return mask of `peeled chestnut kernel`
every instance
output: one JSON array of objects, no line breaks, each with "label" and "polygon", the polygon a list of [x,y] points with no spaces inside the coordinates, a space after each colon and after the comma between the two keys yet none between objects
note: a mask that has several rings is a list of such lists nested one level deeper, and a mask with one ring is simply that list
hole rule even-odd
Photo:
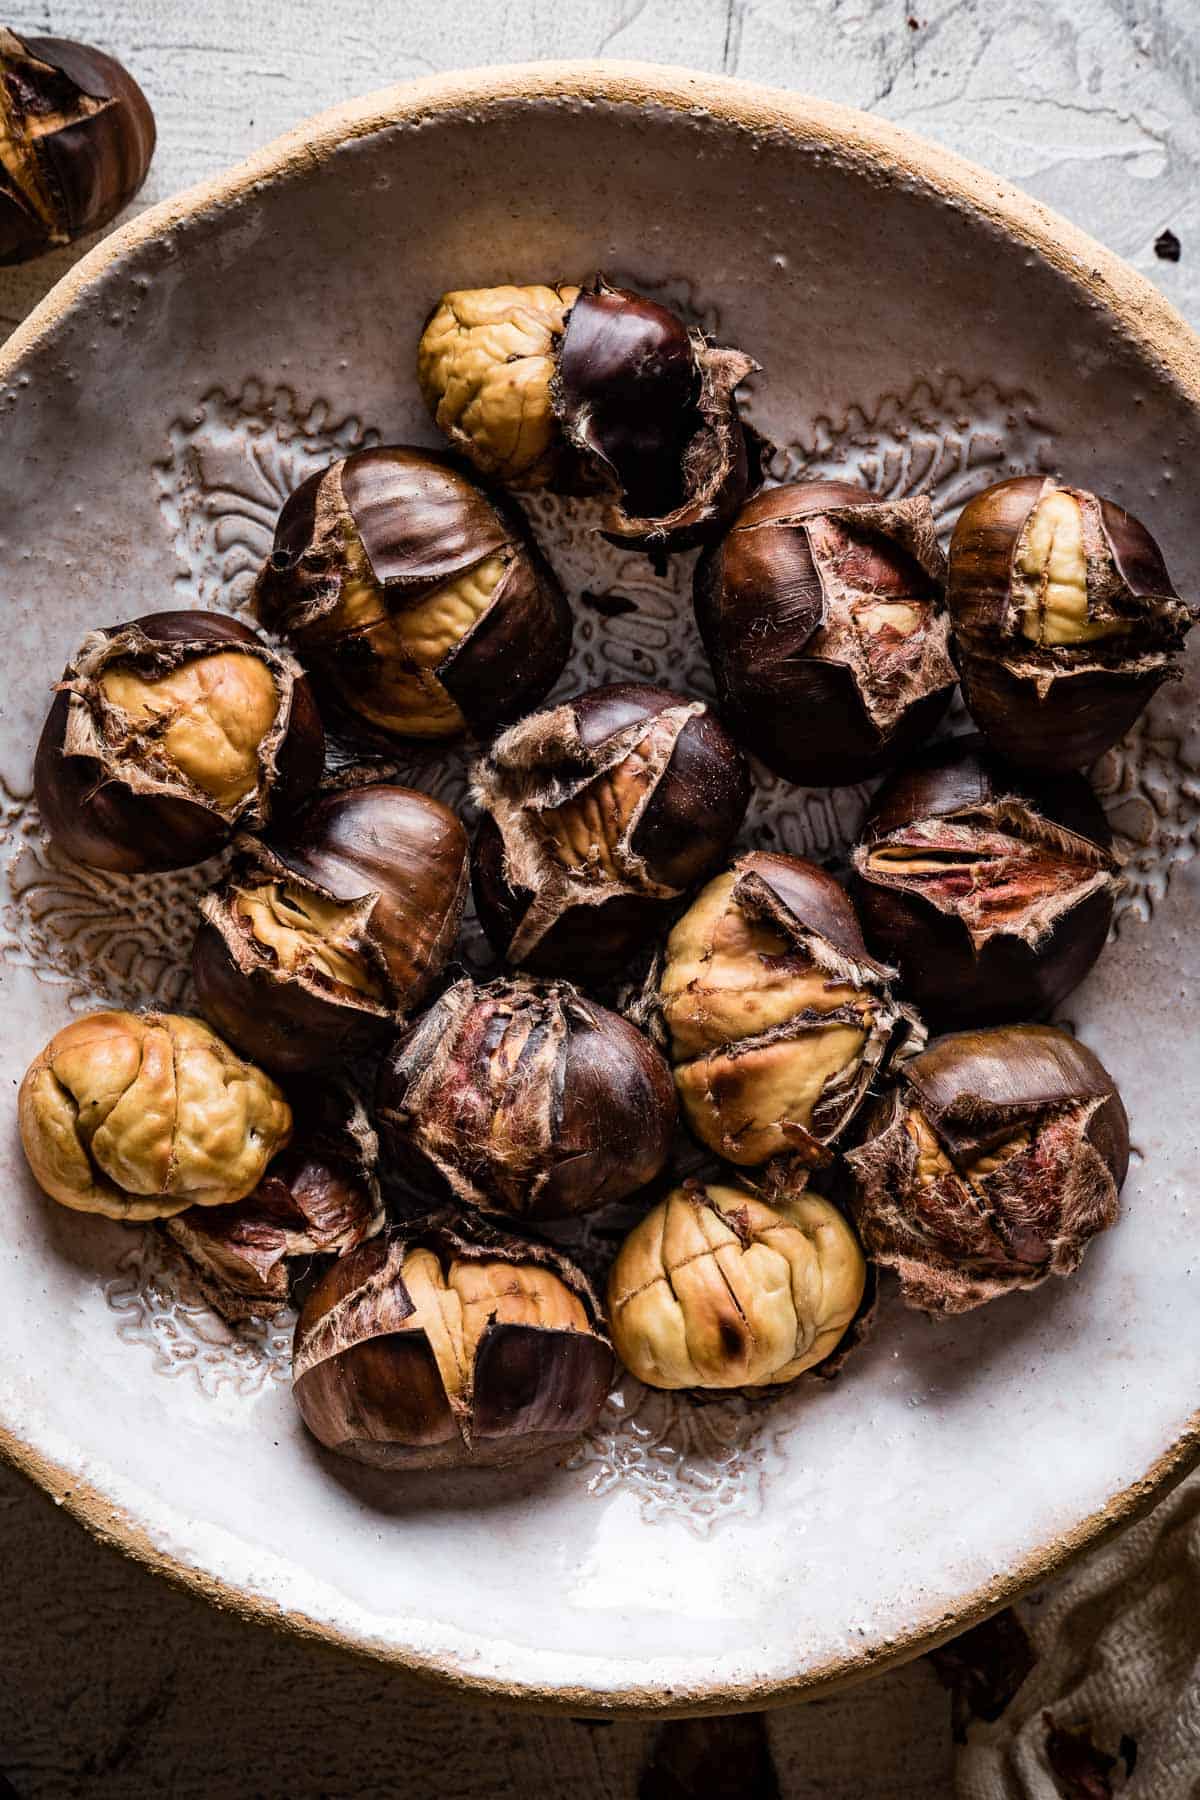
[{"label": "peeled chestnut kernel", "polygon": [[887,767],[929,736],[949,704],[958,678],[948,648],[949,620],[941,601],[945,561],[938,546],[930,503],[926,496],[884,503],[864,488],[841,482],[813,482],[764,490],[747,501],[724,539],[703,556],[695,576],[695,614],[718,686],[721,709],[737,739],[785,779],[813,786],[859,782]]},{"label": "peeled chestnut kernel", "polygon": [[438,801],[407,788],[381,784],[324,793],[283,830],[263,839],[241,838],[230,874],[199,903],[203,919],[193,949],[193,973],[201,1011],[240,1049],[282,1074],[324,1067],[385,1043],[431,991],[456,942],[466,893],[468,840],[456,815]]},{"label": "peeled chestnut kernel", "polygon": [[1129,1156],[1128,1118],[1113,1081],[1094,1054],[1064,1031],[1040,1024],[964,1032],[942,1039],[903,1066],[895,1088],[876,1105],[865,1142],[846,1156],[855,1184],[854,1215],[868,1256],[897,1271],[906,1303],[931,1312],[962,1313],[1013,1289],[1035,1287],[1051,1275],[1068,1275],[1079,1265],[1090,1238],[1115,1223]]},{"label": "peeled chestnut kernel", "polygon": [[293,1363],[294,1395],[304,1423],[323,1446],[354,1461],[392,1470],[505,1465],[572,1444],[596,1421],[615,1375],[615,1362],[595,1296],[581,1270],[551,1246],[512,1235],[479,1216],[465,1222],[444,1211],[372,1239],[338,1260],[311,1293],[297,1323]]},{"label": "peeled chestnut kernel", "polygon": [[519,510],[484,493],[443,458],[418,448],[390,447],[355,451],[305,481],[286,502],[276,528],[274,550],[257,579],[254,604],[260,622],[291,641],[312,674],[362,727],[389,738],[448,739],[470,732],[483,737],[543,699],[565,665],[571,641],[571,615],[558,581],[536,545]]},{"label": "peeled chestnut kernel", "polygon": [[480,988],[468,979],[455,984],[398,1040],[381,1067],[375,1105],[386,1148],[417,1181],[435,1170],[458,1201],[536,1219],[581,1213],[630,1194],[656,1177],[666,1161],[677,1114],[670,1069],[656,1048],[627,1020],[586,998],[567,982],[500,979]]},{"label": "peeled chestnut kernel", "polygon": [[549,487],[568,492],[596,491],[608,498],[605,532],[619,542],[677,551],[711,539],[723,528],[746,495],[751,463],[735,400],[736,389],[758,365],[740,351],[718,348],[659,302],[613,285],[598,273],[587,284],[462,290],[444,295],[425,326],[418,352],[418,382],[433,417],[455,447],[485,476],[517,489]]},{"label": "peeled chestnut kernel", "polygon": [[21,37],[0,26],[0,265],[25,261],[106,225],[128,204],[144,183],[155,145],[155,121],[142,90],[119,62],[90,46],[59,38]]},{"label": "peeled chestnut kernel", "polygon": [[252,630],[230,618],[210,612],[177,610],[89,633],[65,672],[44,725],[36,754],[34,782],[42,822],[59,848],[83,864],[126,873],[187,867],[221,851],[238,829],[258,829],[296,807],[316,787],[324,762],[324,734],[311,690],[291,656],[269,649]]},{"label": "peeled chestnut kernel", "polygon": [[673,1191],[637,1224],[622,1245],[609,1275],[607,1302],[613,1340],[621,1360],[639,1381],[660,1389],[761,1388],[786,1384],[832,1355],[857,1314],[866,1289],[867,1267],[853,1232],[833,1204],[808,1191],[769,1203],[741,1188],[692,1182]]},{"label": "peeled chestnut kernel", "polygon": [[255,1189],[242,1201],[216,1208],[192,1207],[166,1221],[164,1229],[186,1253],[208,1302],[227,1319],[240,1321],[276,1311],[289,1301],[295,1272],[312,1267],[314,1259],[343,1254],[383,1229],[385,1217],[377,1176],[378,1140],[360,1100],[351,1090],[327,1081],[294,1085],[291,1092],[297,1123],[297,1138],[272,1161]]},{"label": "peeled chestnut kernel", "polygon": [[214,1207],[240,1201],[258,1185],[272,1157],[289,1142],[293,1115],[271,1078],[239,1057],[201,1021],[174,1014],[100,1011],[75,1020],[56,1035],[28,1068],[18,1095],[19,1126],[24,1151],[35,1180],[50,1197],[71,1208],[133,1222],[169,1217],[193,1206]]},{"label": "peeled chestnut kernel", "polygon": [[1129,729],[1162,683],[1178,674],[1177,654],[1196,614],[1174,589],[1157,544],[1145,527],[1122,508],[1085,490],[1034,475],[1000,482],[966,504],[951,542],[947,593],[965,698],[975,720],[996,751],[1019,765],[1072,770],[1093,763]]},{"label": "peeled chestnut kernel", "polygon": [[872,1083],[891,1060],[925,1041],[919,1022],[892,994],[888,971],[868,955],[852,905],[839,883],[817,866],[794,857],[752,851],[707,885],[670,933],[660,966],[652,972],[642,1006],[668,1046],[684,1116],[698,1139],[729,1162],[749,1167],[786,1154],[802,1164],[820,1165],[862,1104]]},{"label": "peeled chestnut kernel", "polygon": [[472,881],[479,919],[491,944],[509,960],[539,973],[573,973],[592,979],[613,973],[661,928],[673,901],[721,861],[740,825],[750,793],[746,763],[707,705],[652,686],[621,684],[588,691],[510,728],[473,769],[473,793],[484,814],[472,851]]},{"label": "peeled chestnut kernel", "polygon": [[1083,775],[1020,775],[989,754],[982,739],[974,736],[942,743],[885,782],[876,795],[853,856],[855,897],[871,949],[899,967],[905,991],[928,1018],[945,1025],[997,1023],[1046,1015],[1083,980],[1106,944],[1119,882],[1106,816]]}]

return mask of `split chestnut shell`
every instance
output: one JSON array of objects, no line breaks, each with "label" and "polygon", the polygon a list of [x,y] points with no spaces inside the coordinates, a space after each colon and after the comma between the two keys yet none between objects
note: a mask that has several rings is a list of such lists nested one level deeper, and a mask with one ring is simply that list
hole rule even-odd
[{"label": "split chestnut shell", "polygon": [[534,1219],[581,1213],[630,1194],[653,1179],[667,1160],[677,1107],[670,1071],[659,1051],[627,1020],[586,998],[567,982],[499,979],[481,988],[468,979],[455,984],[398,1041],[380,1067],[376,1106],[384,1141],[397,1163],[417,1181],[434,1170],[457,1200]]},{"label": "split chestnut shell", "polygon": [[467,888],[467,838],[458,817],[440,802],[408,788],[382,784],[323,793],[284,830],[262,839],[240,838],[231,872],[201,903],[203,919],[193,949],[193,972],[201,1011],[245,1053],[284,1074],[313,1070],[381,1046],[432,990],[455,944]]},{"label": "split chestnut shell", "polygon": [[869,1257],[896,1270],[906,1303],[931,1312],[962,1313],[1014,1289],[1035,1287],[1052,1275],[1069,1275],[1079,1264],[1091,1238],[1114,1223],[1129,1157],[1128,1120],[1113,1080],[1093,1053],[1066,1032],[1042,1024],[964,1032],[941,1039],[903,1066],[894,1089],[877,1104],[863,1142],[845,1157],[856,1187],[853,1214]]},{"label": "split chestnut shell", "polygon": [[1015,771],[988,753],[983,739],[969,736],[941,744],[883,783],[874,800],[854,855],[854,894],[871,949],[900,969],[905,991],[932,1022],[948,1027],[1035,1018],[1047,1014],[1082,981],[1105,947],[1119,881],[1105,814],[1082,774],[1039,775]]},{"label": "split chestnut shell", "polygon": [[496,951],[531,971],[597,980],[614,973],[661,928],[678,898],[722,860],[742,821],[750,789],[746,763],[707,705],[649,685],[624,684],[589,690],[509,729],[473,768],[473,792],[484,814],[472,851],[472,880],[480,923]]},{"label": "split chestnut shell", "polygon": [[442,1212],[374,1238],[338,1260],[311,1293],[297,1322],[293,1362],[294,1396],[307,1428],[328,1450],[385,1470],[498,1466],[570,1446],[597,1420],[617,1368],[595,1296],[581,1270],[551,1246],[512,1235],[480,1217],[467,1222]]}]

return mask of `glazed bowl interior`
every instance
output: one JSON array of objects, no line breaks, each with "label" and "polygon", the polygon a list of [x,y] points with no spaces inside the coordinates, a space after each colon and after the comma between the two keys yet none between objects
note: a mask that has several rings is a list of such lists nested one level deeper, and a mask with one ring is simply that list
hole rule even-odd
[{"label": "glazed bowl interior", "polygon": [[[83,630],[174,605],[241,607],[284,494],[332,453],[368,441],[434,442],[414,381],[415,340],[431,303],[447,287],[574,278],[598,268],[667,299],[759,360],[749,414],[778,447],[771,473],[857,474],[882,495],[927,491],[944,528],[967,496],[1011,471],[1054,471],[1117,499],[1152,525],[1182,592],[1195,585],[1200,383],[1196,341],[1150,287],[1097,246],[997,180],[865,116],[733,82],[621,65],[539,66],[449,77],[390,91],[307,125],[225,179],[145,215],[89,255],[0,353],[6,651],[0,682],[6,1083],[71,1014],[95,1003],[188,1005],[186,959],[201,875],[117,878],[75,868],[45,848],[30,797],[32,752],[53,681]],[[288,1321],[237,1335],[218,1322],[152,1236],[57,1210],[29,1182],[9,1107],[2,1142],[6,1194],[0,1423],[7,1452],[98,1532],[232,1605],[479,1691],[580,1711],[759,1705],[862,1674],[966,1625],[1134,1509],[1193,1456],[1200,1319],[1191,1278],[1193,1126],[1187,1112],[1198,824],[1196,657],[1097,775],[1128,863],[1114,944],[1065,1013],[1123,1086],[1136,1148],[1120,1226],[1093,1247],[1079,1275],[938,1327],[886,1297],[876,1340],[833,1383],[804,1382],[767,1409],[731,1401],[704,1408],[627,1385],[569,1463],[492,1479],[389,1481],[324,1457],[304,1434],[287,1392]],[[629,677],[712,691],[690,616],[688,558],[663,576],[598,540],[589,508],[539,497],[529,511],[577,606],[576,647],[562,690]],[[803,790],[761,779],[743,840],[836,860],[861,817],[862,792]],[[459,801],[463,758],[407,763],[400,777]]]}]

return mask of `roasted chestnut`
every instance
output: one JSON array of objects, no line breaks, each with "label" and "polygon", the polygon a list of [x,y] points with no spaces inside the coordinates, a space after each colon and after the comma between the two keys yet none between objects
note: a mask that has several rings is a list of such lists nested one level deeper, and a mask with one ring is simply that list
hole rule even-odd
[{"label": "roasted chestnut", "polygon": [[69,1208],[133,1222],[169,1217],[193,1206],[212,1207],[240,1201],[258,1185],[270,1161],[289,1141],[293,1115],[271,1078],[241,1059],[201,1021],[177,1014],[101,1011],[76,1019],[57,1034],[28,1068],[19,1092],[18,1109],[22,1145],[34,1178],[49,1196]]},{"label": "roasted chestnut", "polygon": [[146,98],[126,69],[115,59],[87,45],[59,38],[21,37],[0,26],[0,264],[26,261],[105,225],[129,203],[144,182],[155,146],[155,122]]},{"label": "roasted chestnut", "polygon": [[692,1182],[672,1192],[635,1226],[618,1251],[608,1282],[608,1314],[617,1353],[633,1375],[647,1385],[663,1389],[768,1387],[788,1383],[833,1354],[858,1311],[866,1288],[866,1263],[849,1225],[830,1202],[809,1191],[768,1203],[745,1189]]},{"label": "roasted chestnut", "polygon": [[59,848],[83,864],[121,872],[173,869],[201,862],[224,847],[238,828],[259,829],[299,805],[316,786],[324,763],[324,735],[311,690],[291,656],[269,649],[248,627],[221,614],[175,610],[89,633],[66,670],[44,726],[36,754],[34,782],[42,822]]},{"label": "roasted chestnut", "polygon": [[996,751],[1019,765],[1057,769],[1081,768],[1095,761],[1129,729],[1162,683],[1178,674],[1178,653],[1196,614],[1175,592],[1158,546],[1143,524],[1109,500],[1046,477],[1029,475],[997,484],[966,504],[951,542],[947,594],[965,697],[973,717]]},{"label": "roasted chestnut", "polygon": [[1045,1015],[1081,982],[1105,946],[1119,884],[1106,817],[1083,775],[1021,775],[989,755],[982,739],[974,736],[942,743],[887,780],[876,795],[854,854],[854,895],[870,947],[899,968],[905,991],[928,1018],[943,1025],[996,1023]]},{"label": "roasted chestnut", "polygon": [[750,793],[747,764],[706,705],[651,686],[623,684],[588,691],[510,728],[473,769],[473,795],[485,812],[472,851],[472,880],[479,919],[492,945],[510,960],[533,971],[595,979],[615,972],[660,928],[674,901],[722,860],[741,822]]},{"label": "roasted chestnut", "polygon": [[337,1261],[307,1298],[297,1325],[293,1357],[294,1395],[306,1426],[325,1447],[358,1462],[392,1470],[504,1465],[572,1444],[595,1422],[614,1378],[615,1362],[595,1297],[583,1273],[564,1255],[539,1242],[514,1236],[479,1216],[467,1222],[443,1212],[370,1240]]},{"label": "roasted chestnut", "polygon": [[868,955],[850,899],[832,876],[801,858],[752,851],[710,882],[673,928],[639,1009],[668,1044],[684,1114],[695,1135],[714,1152],[737,1165],[755,1166],[782,1154],[815,1166],[830,1160],[828,1146],[841,1135],[861,1105],[872,1083],[896,1055],[910,1052],[924,1040],[919,1020],[893,996],[888,971]]},{"label": "roasted chestnut", "polygon": [[1065,1032],[1043,1024],[964,1032],[941,1039],[905,1065],[893,1090],[876,1105],[864,1142],[845,1157],[857,1188],[852,1210],[869,1257],[896,1270],[908,1305],[943,1314],[966,1311],[1013,1289],[1035,1287],[1051,1275],[1068,1275],[1077,1267],[1091,1238],[1114,1223],[1129,1156],[1128,1119],[1113,1080],[1092,1052]]},{"label": "roasted chestnut", "polygon": [[580,1213],[628,1195],[657,1176],[666,1160],[677,1113],[670,1069],[656,1048],[625,1019],[590,1000],[566,982],[500,979],[480,988],[468,979],[455,984],[399,1040],[380,1067],[376,1113],[388,1150],[419,1182],[433,1168],[460,1201],[536,1219]]},{"label": "roasted chestnut", "polygon": [[467,838],[458,817],[438,801],[407,788],[380,784],[324,793],[283,830],[263,839],[240,838],[231,872],[199,905],[204,918],[193,948],[193,974],[201,1011],[243,1052],[282,1074],[312,1070],[383,1044],[430,992],[454,947],[467,889]]},{"label": "roasted chestnut", "polygon": [[539,551],[518,508],[486,495],[444,458],[417,448],[389,447],[355,451],[308,479],[287,499],[276,528],[274,550],[257,579],[254,603],[260,621],[292,642],[311,674],[360,727],[388,738],[447,739],[469,732],[484,737],[544,698],[565,664],[571,641],[571,614],[556,578]]},{"label": "roasted chestnut", "polygon": [[859,782],[893,763],[931,734],[949,704],[958,678],[949,653],[949,619],[941,601],[945,562],[937,543],[930,501],[923,496],[888,503],[859,486],[820,480],[762,491],[746,503],[723,540],[702,557],[695,576],[695,615],[715,675],[721,709],[735,737],[785,779],[810,786]]},{"label": "roasted chestnut", "polygon": [[297,1138],[273,1160],[255,1189],[244,1200],[223,1207],[191,1207],[166,1221],[163,1229],[185,1252],[209,1303],[226,1318],[236,1322],[279,1310],[290,1298],[294,1273],[310,1267],[316,1258],[343,1253],[382,1230],[385,1218],[377,1176],[377,1138],[361,1102],[351,1090],[327,1081],[296,1085],[290,1090],[297,1123]]},{"label": "roasted chestnut", "polygon": [[512,488],[599,492],[607,498],[605,533],[620,542],[677,551],[711,539],[723,529],[745,496],[751,475],[746,436],[737,414],[736,389],[758,365],[738,350],[718,348],[666,306],[611,283],[598,274],[581,287],[567,285],[487,288],[446,293],[425,325],[418,352],[418,379],[429,410],[450,441],[485,476]]}]

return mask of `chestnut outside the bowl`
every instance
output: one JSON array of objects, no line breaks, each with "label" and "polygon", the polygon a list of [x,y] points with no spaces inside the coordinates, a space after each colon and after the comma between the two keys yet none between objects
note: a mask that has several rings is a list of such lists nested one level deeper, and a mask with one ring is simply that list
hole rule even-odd
[{"label": "chestnut outside the bowl", "polygon": [[[1144,517],[1185,592],[1200,525],[1200,346],[1157,293],[1115,257],[1008,186],[874,117],[702,75],[608,63],[447,75],[340,108],[191,195],[138,217],[79,263],[0,352],[8,497],[0,564],[9,601],[0,685],[0,747],[11,843],[4,856],[6,1086],[64,1021],[74,992],[128,1006],[177,989],[192,932],[195,882],[174,877],[94,882],[43,852],[27,799],[36,736],[65,659],[88,628],[167,604],[230,607],[270,543],[273,506],[316,467],[366,437],[433,443],[412,366],[423,317],[448,286],[591,272],[694,302],[757,361],[751,417],[807,474],[926,480],[947,519],[968,485],[1049,460]],[[569,1466],[489,1484],[338,1470],[310,1446],[271,1355],[203,1341],[125,1230],[47,1214],[6,1132],[0,1156],[9,1201],[0,1295],[12,1342],[38,1345],[0,1375],[0,1444],[97,1533],[238,1611],[414,1669],[458,1691],[577,1713],[721,1711],[811,1694],[913,1655],[1005,1602],[1139,1506],[1195,1457],[1200,1318],[1189,1278],[1194,1141],[1183,1093],[1199,979],[1197,805],[1174,757],[1197,713],[1197,650],[1186,680],[1156,696],[1148,721],[1102,772],[1108,791],[1154,795],[1109,950],[1066,1005],[1071,1024],[1119,1081],[1138,1148],[1120,1219],[1070,1280],[998,1302],[937,1333],[885,1294],[877,1336],[826,1390],[760,1414],[718,1411],[721,1457],[702,1418],[667,1400],[612,1406]],[[578,648],[558,694],[624,679],[708,694],[683,560],[660,581],[638,558],[595,539],[587,503],[537,501],[534,528],[571,589]],[[828,860],[846,851],[858,811],[778,782],[758,789],[744,841]],[[462,764],[435,758],[391,777],[458,803]],[[605,617],[582,601],[583,589],[634,603]]]}]

